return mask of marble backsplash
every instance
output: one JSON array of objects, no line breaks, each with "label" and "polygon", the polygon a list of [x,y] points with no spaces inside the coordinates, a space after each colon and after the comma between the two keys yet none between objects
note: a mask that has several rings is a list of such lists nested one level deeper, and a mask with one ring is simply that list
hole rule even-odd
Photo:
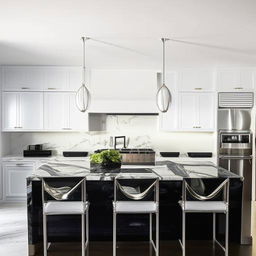
[{"label": "marble backsplash", "polygon": [[157,116],[116,115],[109,115],[107,118],[106,127],[106,131],[102,132],[43,132],[21,133],[11,133],[3,135],[5,136],[10,136],[5,141],[3,155],[21,155],[24,149],[31,144],[44,144],[44,149],[52,149],[58,155],[62,154],[62,151],[69,150],[78,151],[80,150],[92,152],[97,149],[102,148],[111,148],[110,137],[124,135],[127,139],[127,147],[132,148],[152,148],[158,152],[161,151],[178,151],[182,153],[190,151],[214,151],[214,144],[215,138],[213,133],[192,133],[170,132],[159,132],[157,125]]}]

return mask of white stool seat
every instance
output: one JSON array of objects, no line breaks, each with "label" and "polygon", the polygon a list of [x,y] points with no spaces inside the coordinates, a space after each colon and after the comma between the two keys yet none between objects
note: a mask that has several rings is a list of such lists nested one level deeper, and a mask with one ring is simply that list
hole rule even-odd
[{"label": "white stool seat", "polygon": [[153,213],[157,212],[157,203],[152,201],[116,201],[118,202],[113,202],[113,205],[116,213]]},{"label": "white stool seat", "polygon": [[48,201],[48,202],[44,204],[44,208],[43,210],[46,215],[64,215],[81,214],[85,213],[88,208],[89,204],[88,202],[76,201]]},{"label": "white stool seat", "polygon": [[180,206],[181,206],[183,211],[188,212],[209,212],[213,213],[214,212],[218,213],[219,212],[223,213],[227,211],[228,210],[228,206],[225,202],[221,201],[186,201],[185,206],[184,208],[184,203],[181,201],[179,201]]}]

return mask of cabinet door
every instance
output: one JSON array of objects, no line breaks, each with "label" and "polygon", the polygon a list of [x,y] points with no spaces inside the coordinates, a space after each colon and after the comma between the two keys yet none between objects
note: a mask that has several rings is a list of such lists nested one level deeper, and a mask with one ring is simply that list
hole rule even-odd
[{"label": "cabinet door", "polygon": [[11,92],[3,92],[2,97],[3,101],[2,110],[3,119],[2,128],[4,130],[12,130],[19,129],[19,93]]},{"label": "cabinet door", "polygon": [[198,94],[198,98],[199,120],[199,129],[209,131],[213,131],[215,127],[215,121],[214,123],[215,117],[215,94],[213,93],[201,93],[203,94]]},{"label": "cabinet door", "polygon": [[180,93],[179,100],[179,125],[181,130],[196,130],[198,125],[198,113],[197,100],[196,93]]},{"label": "cabinet door", "polygon": [[20,125],[21,129],[26,130],[41,130],[44,128],[43,125],[43,93],[41,92],[23,92],[25,93],[20,93]]},{"label": "cabinet door", "polygon": [[[76,92],[82,85],[82,68],[80,67],[71,67],[69,70],[69,91],[74,91]],[[87,87],[89,87],[89,72],[86,72],[86,75]]]},{"label": "cabinet door", "polygon": [[4,196],[8,201],[8,199],[17,200],[21,199],[26,198],[26,180],[27,176],[31,175],[34,169],[34,164],[32,163],[12,163],[8,164],[8,163],[3,165],[4,177]]},{"label": "cabinet door", "polygon": [[69,130],[69,97],[68,93],[54,92],[50,93],[44,93],[44,117],[45,129],[50,130]]},{"label": "cabinet door", "polygon": [[49,91],[68,91],[69,89],[69,69],[66,67],[50,67],[46,68],[46,83],[44,89],[44,90]]},{"label": "cabinet door", "polygon": [[221,70],[217,72],[217,85],[218,91],[252,91],[253,89],[253,74],[252,70],[248,69],[224,69],[226,70]]},{"label": "cabinet door", "polygon": [[198,69],[191,69],[180,71],[178,77],[179,77],[178,81],[178,85],[179,91],[213,91],[214,89],[213,77],[213,73],[211,70],[203,69],[198,70]]},{"label": "cabinet door", "polygon": [[6,91],[32,91],[43,90],[43,89],[45,82],[45,72],[43,68],[41,67],[35,67],[15,66],[12,66],[8,67],[4,67],[3,70],[3,90]]},{"label": "cabinet door", "polygon": [[76,99],[75,101],[76,95],[77,94],[73,93],[69,95],[69,128],[73,130],[81,130],[88,131],[88,112],[80,112],[76,106]]}]

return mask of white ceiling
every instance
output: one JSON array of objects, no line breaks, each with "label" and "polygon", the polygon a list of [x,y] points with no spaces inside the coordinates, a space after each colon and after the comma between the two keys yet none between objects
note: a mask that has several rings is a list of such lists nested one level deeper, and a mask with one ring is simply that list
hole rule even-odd
[{"label": "white ceiling", "polygon": [[89,0],[0,0],[0,64],[43,65],[81,65],[82,46],[81,36],[88,36],[94,39],[88,41],[88,66],[94,68],[151,68],[156,69],[161,68],[161,37],[167,37],[175,39],[167,43],[167,60],[169,68],[201,66],[256,66],[256,0]]}]

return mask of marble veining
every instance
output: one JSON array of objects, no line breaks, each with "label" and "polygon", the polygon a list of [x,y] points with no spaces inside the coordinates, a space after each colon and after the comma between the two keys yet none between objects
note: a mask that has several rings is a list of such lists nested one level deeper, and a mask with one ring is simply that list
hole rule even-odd
[{"label": "marble veining", "polygon": [[4,155],[21,155],[23,150],[26,149],[29,144],[44,144],[45,149],[54,149],[56,155],[61,155],[63,150],[80,150],[92,152],[97,149],[110,147],[110,136],[126,135],[127,139],[127,147],[134,148],[153,148],[157,153],[160,151],[178,151],[182,153],[190,151],[214,151],[215,136],[211,133],[185,133],[163,132],[158,130],[157,123],[158,116],[114,115],[108,115],[106,123],[106,131],[96,132],[71,132],[67,133],[63,132],[43,132],[11,133],[7,135],[9,139],[3,147]]},{"label": "marble veining", "polygon": [[[153,178],[157,177],[161,180],[181,180],[185,178],[241,178],[241,177],[222,168],[216,166],[210,162],[189,162],[177,163],[169,161],[156,162],[156,166],[134,166],[136,165],[126,166],[122,165],[121,169],[105,169],[101,167],[100,169],[90,168],[90,161],[72,161],[68,162],[62,161],[49,161],[48,163],[44,163],[36,169],[31,177],[33,179],[43,177],[72,177],[79,176],[86,177],[87,180],[111,180],[116,177],[124,177],[127,179],[136,179]],[[140,171],[134,174],[133,169],[135,168]],[[145,168],[150,173],[144,173]],[[126,169],[125,173],[121,170]],[[128,173],[127,170],[131,170]]]},{"label": "marble veining", "polygon": [[0,205],[0,255],[21,256],[28,255],[28,250],[27,246],[28,242],[27,227],[27,209],[25,204],[17,203],[4,203]]}]

